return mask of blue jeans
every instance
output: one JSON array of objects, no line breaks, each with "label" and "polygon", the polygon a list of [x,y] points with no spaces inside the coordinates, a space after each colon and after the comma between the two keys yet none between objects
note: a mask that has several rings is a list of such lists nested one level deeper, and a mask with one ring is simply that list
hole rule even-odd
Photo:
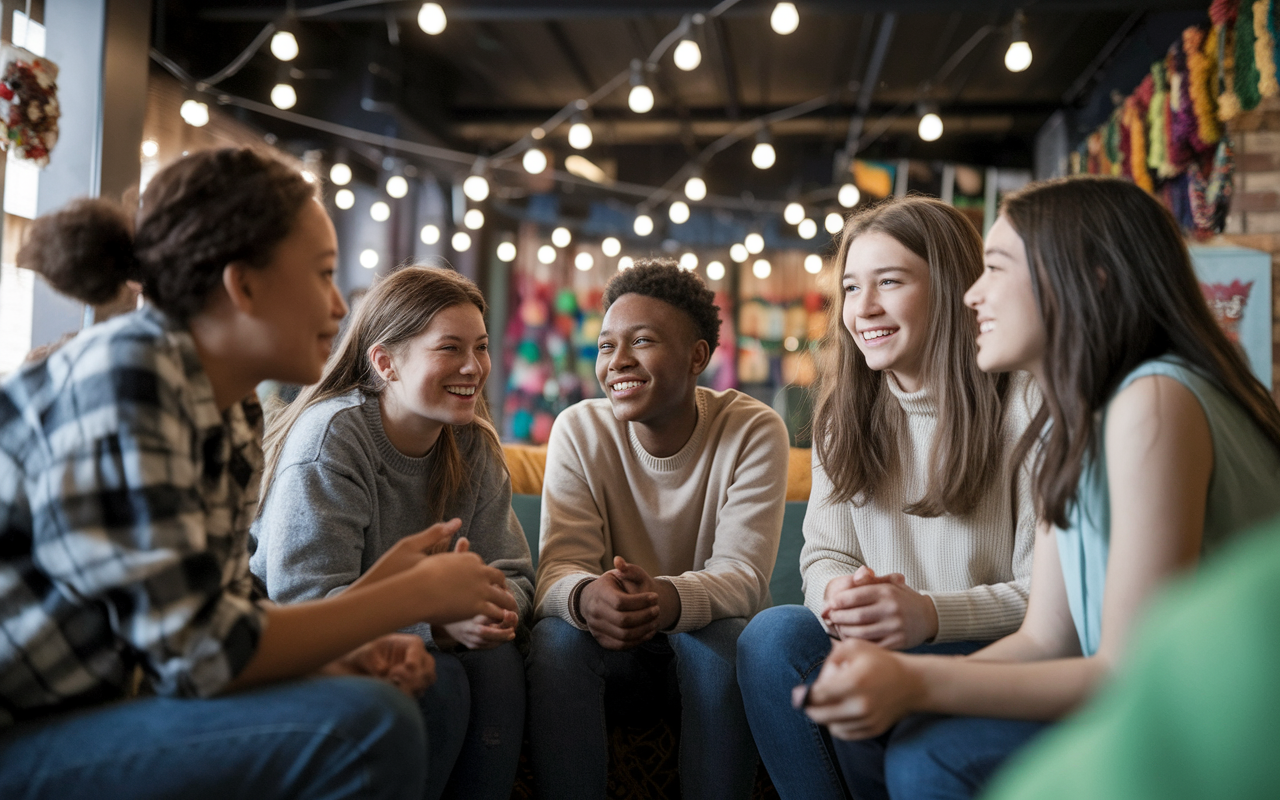
[{"label": "blue jeans", "polygon": [[679,770],[683,797],[700,799],[750,797],[758,757],[748,729],[737,684],[735,664],[736,642],[747,621],[740,618],[720,619],[697,631],[659,636],[629,651],[606,650],[587,632],[579,630],[560,619],[548,617],[538,622],[533,631],[527,671],[529,683],[529,733],[537,796],[569,800],[606,796],[608,756],[606,721],[606,695],[612,711],[619,700],[655,707],[667,699],[673,671],[681,709]]},{"label": "blue jeans", "polygon": [[[815,680],[833,645],[817,617],[807,607],[791,605],[770,608],[756,616],[740,638],[738,670],[748,719],[770,778],[782,798],[810,798],[838,800],[851,794],[859,800],[949,795],[920,795],[920,788],[947,783],[930,772],[930,765],[915,763],[914,758],[934,756],[937,740],[918,735],[928,728],[925,717],[912,716],[903,720],[886,735],[872,740],[848,742],[831,739],[827,731],[791,705],[791,688]],[[984,645],[974,641],[919,646],[908,652],[947,655],[969,654]],[[933,773],[953,766],[968,740],[960,740],[943,768],[933,764]],[[1012,730],[1036,723],[1008,722]],[[927,778],[914,780],[915,776],[929,774]]]},{"label": "blue jeans", "polygon": [[419,701],[427,731],[429,744],[426,798],[474,798],[478,800],[510,797],[514,785],[524,730],[526,691],[523,659],[513,642],[487,650],[463,650],[448,654],[432,649],[431,653],[436,662],[437,679]]},{"label": "blue jeans", "polygon": [[420,715],[411,700],[387,684],[367,678],[341,677],[296,681],[211,699],[143,698],[61,715],[0,730],[0,796],[9,800],[69,797],[214,799],[284,797],[332,800],[340,797],[421,799],[425,775],[423,730]]}]

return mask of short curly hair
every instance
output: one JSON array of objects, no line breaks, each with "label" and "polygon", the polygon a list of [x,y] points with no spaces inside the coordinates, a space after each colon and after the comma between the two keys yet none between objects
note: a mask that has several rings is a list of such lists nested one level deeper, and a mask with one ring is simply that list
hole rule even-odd
[{"label": "short curly hair", "polygon": [[637,260],[633,267],[618,273],[608,282],[603,295],[603,307],[606,311],[622,295],[632,293],[661,300],[685,312],[694,324],[698,338],[705,340],[713,354],[718,345],[720,328],[719,308],[714,302],[715,296],[695,273],[681,269],[672,259],[646,258]]}]

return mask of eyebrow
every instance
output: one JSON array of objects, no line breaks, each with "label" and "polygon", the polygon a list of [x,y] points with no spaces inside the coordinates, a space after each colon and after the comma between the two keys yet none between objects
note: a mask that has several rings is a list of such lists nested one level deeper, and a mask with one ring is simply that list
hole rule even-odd
[{"label": "eyebrow", "polygon": [[[644,329],[656,332],[657,328],[652,324],[647,322],[638,324],[619,332],[621,334],[631,334]],[[598,333],[598,338],[614,334],[613,330],[603,329]]]},{"label": "eyebrow", "polygon": [[[465,341],[462,337],[452,334],[440,334],[440,340],[445,341]],[[485,333],[477,337],[476,341],[489,338],[489,334]]]},{"label": "eyebrow", "polygon": [[1007,251],[998,247],[989,247],[984,250],[984,255],[988,256],[995,255],[1003,256],[1015,261],[1015,257]]},{"label": "eyebrow", "polygon": [[[906,266],[890,266],[880,267],[872,270],[871,275],[876,276],[892,272],[911,272]],[[846,269],[841,279],[845,279],[852,277],[850,270]]]}]

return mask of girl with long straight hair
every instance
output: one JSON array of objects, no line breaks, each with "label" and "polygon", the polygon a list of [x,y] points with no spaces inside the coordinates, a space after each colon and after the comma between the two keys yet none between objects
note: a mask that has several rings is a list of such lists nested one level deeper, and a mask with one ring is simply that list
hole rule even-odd
[{"label": "girl with long straight hair", "polygon": [[253,529],[257,546],[250,564],[273,600],[288,603],[336,595],[358,580],[387,551],[425,527],[445,519],[456,543],[502,571],[516,610],[440,625],[417,625],[413,630],[426,642],[436,662],[437,680],[420,701],[429,733],[427,797],[509,797],[522,741],[525,700],[524,663],[513,639],[532,606],[533,571],[528,544],[511,507],[511,486],[498,438],[486,408],[483,391],[490,369],[484,299],[474,284],[450,269],[408,266],[379,281],[362,300],[321,378],[274,418],[267,434],[263,509]]},{"label": "girl with long straight hair", "polygon": [[835,260],[841,269],[819,375],[814,430],[813,486],[801,559],[807,606],[776,606],[756,616],[739,641],[739,674],[751,726],[771,778],[783,797],[843,797],[842,779],[857,796],[883,789],[884,742],[835,743],[790,703],[790,687],[812,681],[830,652],[832,639],[868,641],[889,649],[951,654],[969,652],[1016,629],[1025,613],[1034,522],[1027,476],[1013,452],[1031,417],[1028,376],[991,375],[980,371],[964,291],[982,272],[982,238],[959,211],[934,199],[911,197],[883,203],[848,219]]},{"label": "girl with long straight hair", "polygon": [[[285,608],[264,601],[252,581],[246,545],[262,472],[261,412],[253,388],[266,379],[308,384],[318,379],[346,307],[334,284],[336,233],[311,184],[295,169],[248,149],[222,149],[185,156],[154,175],[133,214],[103,201],[82,201],[36,221],[19,263],[35,265],[55,287],[85,302],[115,296],[127,280],[141,282],[148,305],[90,328],[0,384],[0,630],[0,797],[275,797],[287,775],[291,796],[421,798],[423,731],[419,712],[403,694],[419,694],[433,678],[433,664],[419,638],[392,632],[418,622],[443,624],[516,608],[498,572],[470,553],[426,554],[450,533],[442,524],[407,539],[377,562],[346,594]],[[137,674],[156,695],[129,699]]]},{"label": "girl with long straight hair", "polygon": [[898,763],[914,766],[913,774],[889,774],[889,792],[896,797],[955,797],[976,794],[994,769],[1041,725],[1078,708],[1122,660],[1135,621],[1157,589],[1243,529],[1280,513],[1280,411],[1211,317],[1175,221],[1168,211],[1138,187],[1120,180],[1076,178],[1034,185],[1008,198],[986,241],[986,270],[965,297],[978,316],[978,364],[986,371],[1028,370],[1044,392],[1044,406],[1027,432],[1022,449],[1032,451],[1038,527],[1028,614],[1017,632],[962,660],[897,654],[858,641],[838,644],[806,699],[809,715],[843,739],[876,737],[906,714],[925,712],[899,723]]}]

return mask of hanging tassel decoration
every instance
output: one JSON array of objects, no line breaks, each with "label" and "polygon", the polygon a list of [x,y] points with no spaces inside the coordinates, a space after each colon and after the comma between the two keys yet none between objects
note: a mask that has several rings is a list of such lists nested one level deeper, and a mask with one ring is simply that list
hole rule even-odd
[{"label": "hanging tassel decoration", "polygon": [[1259,91],[1259,68],[1255,61],[1255,46],[1256,42],[1253,7],[1251,0],[1241,0],[1235,31],[1235,45],[1234,82],[1241,109],[1245,111],[1251,110],[1257,106],[1261,98]]},{"label": "hanging tassel decoration", "polygon": [[1234,64],[1235,60],[1235,25],[1238,6],[1237,0],[1213,0],[1209,10],[1209,15],[1215,30],[1218,47],[1219,78],[1218,105],[1219,119],[1223,121],[1233,120],[1241,111],[1240,99],[1235,90]]},{"label": "hanging tassel decoration", "polygon": [[1103,139],[1103,158],[1102,162],[1103,174],[1116,178],[1121,173],[1121,141],[1120,108],[1115,108],[1107,121]]},{"label": "hanging tassel decoration", "polygon": [[1274,58],[1275,44],[1271,29],[1274,4],[1273,0],[1257,0],[1253,5],[1253,26],[1255,37],[1255,62],[1259,75],[1258,90],[1261,97],[1274,97],[1280,94],[1280,83],[1277,82],[1276,63]]},{"label": "hanging tassel decoration", "polygon": [[1103,174],[1102,164],[1103,154],[1103,146],[1101,128],[1090,134],[1087,139],[1087,161],[1086,170],[1088,174],[1095,175]]},{"label": "hanging tassel decoration", "polygon": [[1168,156],[1176,171],[1181,171],[1193,160],[1200,145],[1196,121],[1189,90],[1190,76],[1187,70],[1187,60],[1182,40],[1176,40],[1169,49],[1166,59],[1166,66],[1169,82],[1169,132],[1167,144]]},{"label": "hanging tassel decoration", "polygon": [[1143,80],[1131,96],[1126,100],[1124,108],[1124,121],[1129,134],[1130,157],[1128,162],[1132,180],[1147,192],[1153,192],[1153,182],[1147,166],[1147,149],[1146,122],[1147,112],[1153,93],[1153,82],[1149,74]]},{"label": "hanging tassel decoration", "polygon": [[1217,111],[1211,88],[1214,72],[1211,60],[1206,54],[1207,40],[1212,38],[1201,27],[1193,26],[1183,32],[1183,42],[1189,75],[1188,90],[1195,119],[1200,151],[1206,151],[1216,144],[1221,135],[1217,119]]},{"label": "hanging tassel decoration", "polygon": [[1171,177],[1175,172],[1168,159],[1167,146],[1167,119],[1169,98],[1163,62],[1158,61],[1152,64],[1149,76],[1152,80],[1153,91],[1147,113],[1148,137],[1149,144],[1147,166],[1160,179]]}]

